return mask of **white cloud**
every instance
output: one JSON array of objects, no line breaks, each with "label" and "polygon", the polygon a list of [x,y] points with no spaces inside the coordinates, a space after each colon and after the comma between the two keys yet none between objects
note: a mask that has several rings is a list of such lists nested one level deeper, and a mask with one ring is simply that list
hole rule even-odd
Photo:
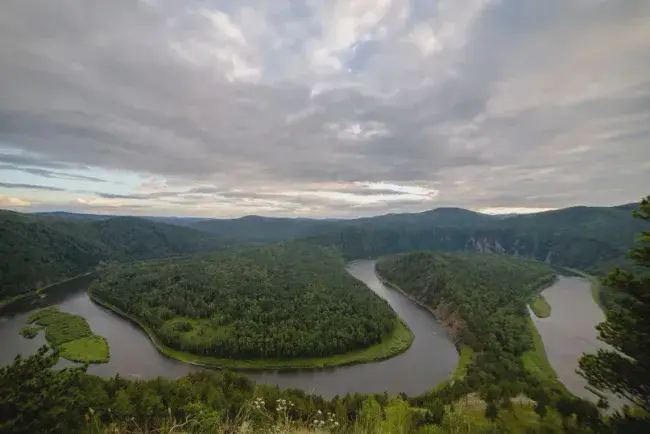
[{"label": "white cloud", "polygon": [[31,202],[20,198],[4,196],[0,196],[0,206],[10,208],[22,208],[31,206]]},{"label": "white cloud", "polygon": [[521,214],[529,214],[538,213],[553,210],[557,208],[534,208],[512,207],[495,207],[491,208],[482,208],[477,211],[485,214],[496,215]]}]

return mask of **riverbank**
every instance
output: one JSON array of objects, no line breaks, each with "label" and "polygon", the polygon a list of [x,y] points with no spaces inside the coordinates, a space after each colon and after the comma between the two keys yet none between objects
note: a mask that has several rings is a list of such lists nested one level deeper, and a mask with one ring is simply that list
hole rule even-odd
[{"label": "riverbank", "polygon": [[[451,380],[463,378],[475,355],[472,348],[461,343],[460,336],[463,321],[454,310],[452,306],[442,303],[437,309],[432,308],[405,291],[397,285],[384,278],[377,272],[378,279],[385,285],[399,292],[410,300],[429,311],[454,339],[461,357],[457,366],[450,378]],[[564,393],[568,390],[559,379],[547,356],[541,336],[531,319],[528,318],[532,340],[532,348],[521,356],[525,369],[536,377],[543,383]],[[550,316],[551,307],[542,296],[541,292],[536,300],[542,300],[548,309],[541,307],[539,315]],[[556,279],[547,288],[552,286],[557,281]]]},{"label": "riverbank", "polygon": [[[470,347],[459,342],[458,333],[458,318],[453,321],[449,321],[449,317],[445,317],[441,314],[442,310],[437,310],[432,308],[400,288],[400,287],[384,278],[375,270],[378,280],[384,285],[398,292],[411,301],[431,313],[431,314],[453,339],[459,356],[458,364],[450,376],[449,380],[459,380],[465,377],[468,368],[471,364],[474,356],[474,350]],[[440,387],[441,385],[435,386]]]},{"label": "riverbank", "polygon": [[394,357],[406,351],[412,344],[414,336],[411,331],[401,319],[397,318],[392,333],[381,342],[367,348],[346,353],[325,357],[287,359],[241,359],[221,358],[198,355],[184,351],[176,350],[165,345],[152,330],[140,320],[115,306],[102,300],[89,290],[88,295],[92,301],[135,324],[145,331],[159,352],[167,357],[193,365],[211,368],[240,370],[245,371],[316,369],[367,363],[384,360]]},{"label": "riverbank", "polygon": [[81,274],[53,283],[41,288],[34,289],[18,295],[0,300],[0,311],[4,308],[9,306],[14,303],[28,298],[40,296],[47,290],[56,286],[61,285],[68,282],[106,270],[106,268],[102,268]]},{"label": "riverbank", "polygon": [[[461,347],[459,344],[459,322],[463,320],[459,318],[454,313],[450,313],[449,305],[446,309],[434,309],[429,306],[402,289],[397,285],[384,278],[375,270],[378,280],[384,285],[398,292],[411,301],[421,307],[430,312],[437,321],[448,333],[456,345],[457,350],[461,356]],[[442,314],[443,311],[447,312],[447,316]]]}]

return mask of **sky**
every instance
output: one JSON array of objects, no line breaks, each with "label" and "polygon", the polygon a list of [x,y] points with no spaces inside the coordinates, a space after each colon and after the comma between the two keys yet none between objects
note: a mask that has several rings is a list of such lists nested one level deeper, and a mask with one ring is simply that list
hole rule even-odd
[{"label": "sky", "polygon": [[25,212],[60,210],[93,213],[225,217],[253,214],[275,216],[353,217],[455,206],[487,212],[529,212],[578,205],[607,206],[637,201],[650,192],[650,2],[646,0],[113,0],[69,0],[47,1],[3,0],[0,18],[0,207]]}]

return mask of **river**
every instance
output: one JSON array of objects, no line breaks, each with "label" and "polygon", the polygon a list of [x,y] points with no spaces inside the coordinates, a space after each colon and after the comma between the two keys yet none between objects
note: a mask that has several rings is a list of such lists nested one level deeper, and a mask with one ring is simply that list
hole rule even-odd
[{"label": "river", "polygon": [[[387,301],[413,332],[415,337],[412,346],[405,352],[393,358],[379,362],[334,368],[291,371],[270,371],[247,373],[254,381],[277,385],[283,388],[296,388],[327,397],[349,393],[381,393],[385,391],[391,394],[403,392],[410,395],[420,394],[445,380],[454,369],[458,361],[458,355],[454,346],[447,334],[430,313],[398,292],[388,288],[379,281],[374,270],[374,261],[364,261],[348,263],[347,271]],[[45,341],[42,331],[34,340],[25,339],[18,334],[30,313],[37,309],[52,305],[60,306],[61,310],[85,317],[95,333],[106,337],[110,347],[111,357],[109,363],[90,366],[88,372],[102,376],[113,376],[118,373],[125,378],[146,379],[162,376],[176,378],[201,368],[170,359],[159,353],[149,338],[140,328],[92,302],[87,295],[87,289],[94,276],[84,276],[49,289],[43,298],[18,301],[0,311],[0,340],[4,349],[0,354],[0,367],[9,364],[17,354],[32,355]]]},{"label": "river", "polygon": [[[542,338],[547,356],[559,379],[567,388],[574,395],[597,402],[598,397],[586,388],[587,384],[586,380],[577,373],[579,358],[585,353],[595,353],[599,349],[611,349],[608,345],[598,339],[598,332],[595,327],[599,323],[605,321],[605,315],[593,299],[591,292],[591,281],[582,277],[573,277],[559,276],[557,283],[541,292],[551,307],[551,315],[546,318],[537,318],[531,311],[531,316]],[[613,408],[620,408],[625,401],[615,396],[608,395],[608,399]]]}]

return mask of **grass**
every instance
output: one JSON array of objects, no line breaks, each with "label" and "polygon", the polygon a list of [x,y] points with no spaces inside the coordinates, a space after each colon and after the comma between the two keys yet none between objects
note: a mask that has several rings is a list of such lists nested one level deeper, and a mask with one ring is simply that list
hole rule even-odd
[{"label": "grass", "polygon": [[284,359],[242,359],[220,358],[200,355],[173,349],[165,345],[149,327],[135,317],[126,313],[120,309],[102,300],[89,291],[89,295],[92,300],[121,316],[130,320],[141,327],[148,335],[159,351],[166,356],[187,363],[206,367],[245,370],[264,370],[273,369],[284,370],[318,368],[322,368],[346,365],[366,363],[387,359],[402,353],[408,349],[412,343],[414,337],[412,332],[400,319],[396,318],[393,332],[387,336],[379,343],[364,349],[352,351],[347,353],[323,357]]},{"label": "grass", "polygon": [[460,356],[458,364],[454,370],[451,375],[451,380],[461,380],[466,376],[468,367],[472,363],[473,359],[474,352],[472,348],[468,346],[464,345],[460,347]]},{"label": "grass", "polygon": [[522,356],[524,367],[527,371],[539,379],[542,383],[560,391],[568,393],[567,389],[558,379],[556,373],[548,360],[541,336],[530,317],[528,321],[532,336],[533,344],[533,348]]},{"label": "grass", "polygon": [[19,334],[25,338],[30,339],[32,339],[37,336],[37,335],[43,327],[35,326],[24,326],[19,332]]},{"label": "grass", "polygon": [[45,337],[52,347],[61,351],[61,355],[68,360],[79,362],[101,363],[109,361],[109,349],[106,340],[102,337],[94,334],[85,318],[62,311],[57,307],[52,306],[32,313],[28,318],[28,323],[35,323],[45,328]]},{"label": "grass", "polygon": [[546,318],[550,316],[551,312],[551,307],[545,299],[540,293],[539,295],[535,296],[532,301],[530,305],[531,309],[538,318]]},{"label": "grass", "polygon": [[70,341],[62,344],[60,349],[61,351],[61,356],[69,360],[86,363],[103,363],[109,361],[109,347],[105,338],[97,335],[92,336]]}]

